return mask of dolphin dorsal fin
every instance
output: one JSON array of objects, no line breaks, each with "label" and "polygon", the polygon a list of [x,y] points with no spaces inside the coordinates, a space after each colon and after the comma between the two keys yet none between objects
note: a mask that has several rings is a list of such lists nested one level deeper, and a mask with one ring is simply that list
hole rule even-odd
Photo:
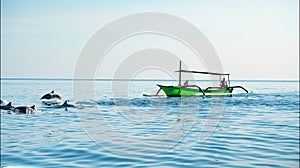
[{"label": "dolphin dorsal fin", "polygon": [[35,105],[34,105],[29,108],[35,109]]},{"label": "dolphin dorsal fin", "polygon": [[11,106],[11,102],[10,101],[7,105],[7,106]]},{"label": "dolphin dorsal fin", "polygon": [[53,89],[50,93],[54,94],[54,90]]}]

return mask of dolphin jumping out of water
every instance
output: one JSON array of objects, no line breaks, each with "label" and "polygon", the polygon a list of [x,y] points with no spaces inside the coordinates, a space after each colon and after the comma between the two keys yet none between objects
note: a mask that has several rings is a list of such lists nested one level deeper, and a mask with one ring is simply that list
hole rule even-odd
[{"label": "dolphin jumping out of water", "polygon": [[53,99],[54,98],[61,99],[61,96],[55,93],[54,94],[54,90],[52,91],[51,92],[46,94],[39,99]]},{"label": "dolphin jumping out of water", "polygon": [[62,102],[61,98],[62,100],[61,96],[55,93],[54,94],[54,90],[52,91],[51,92],[46,94],[39,99],[41,99],[43,104],[46,105],[50,106],[55,105],[57,105]]},{"label": "dolphin jumping out of water", "polygon": [[35,109],[35,105],[34,105],[30,107],[24,106],[17,107],[12,110],[17,113],[28,114],[33,114],[38,111]]},{"label": "dolphin jumping out of water", "polygon": [[13,110],[16,108],[10,104],[12,103],[10,102],[6,105],[0,106],[0,109],[5,110]]}]

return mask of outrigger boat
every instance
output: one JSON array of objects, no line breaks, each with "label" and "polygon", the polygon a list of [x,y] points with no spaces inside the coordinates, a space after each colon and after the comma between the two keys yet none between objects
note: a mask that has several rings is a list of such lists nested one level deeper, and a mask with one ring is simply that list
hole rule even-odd
[{"label": "outrigger boat", "polygon": [[[169,86],[156,84],[159,88],[159,89],[155,95],[153,95],[143,94],[143,96],[149,97],[162,96],[158,94],[162,89],[163,91],[167,97],[177,97],[198,96],[208,97],[215,96],[232,96],[233,92],[234,89],[239,88],[245,91],[245,93],[249,93],[248,90],[241,86],[230,86],[230,80],[229,78],[230,74],[226,73],[205,72],[199,71],[182,70],[181,67],[181,62],[180,60],[179,71],[175,71],[175,72],[179,72],[179,82],[178,86]],[[219,76],[220,82],[222,76],[226,76],[227,78],[228,83],[223,86],[217,87],[208,87],[204,89],[203,90],[200,86],[194,85],[187,85],[181,86],[181,73],[191,73],[198,74],[215,75]]]}]

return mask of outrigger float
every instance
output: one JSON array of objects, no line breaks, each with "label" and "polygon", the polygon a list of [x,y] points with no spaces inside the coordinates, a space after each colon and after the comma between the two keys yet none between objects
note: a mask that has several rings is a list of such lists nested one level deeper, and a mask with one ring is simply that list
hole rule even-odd
[{"label": "outrigger float", "polygon": [[[202,97],[223,96],[232,96],[233,92],[233,90],[238,88],[244,90],[246,94],[250,92],[242,86],[230,86],[230,80],[229,78],[230,74],[226,73],[220,73],[208,72],[196,71],[182,70],[181,67],[181,62],[180,60],[179,71],[175,71],[175,72],[179,72],[179,82],[178,86],[168,86],[156,84],[159,88],[155,95],[143,94],[143,96],[150,97],[159,97],[163,96],[159,94],[162,89],[163,91],[167,97],[181,97],[198,96]],[[188,85],[187,83],[183,86],[181,86],[181,73],[191,73],[198,74],[215,75],[219,76],[220,81],[223,85],[219,87],[208,87],[204,89],[203,90],[200,86],[194,85]],[[226,79],[224,77],[222,82],[221,80],[221,76],[226,76],[228,83],[224,80]]]}]

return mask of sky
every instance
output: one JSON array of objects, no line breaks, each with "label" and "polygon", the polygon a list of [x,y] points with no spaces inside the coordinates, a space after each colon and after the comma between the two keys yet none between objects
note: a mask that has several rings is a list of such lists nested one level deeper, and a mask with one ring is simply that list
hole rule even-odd
[{"label": "sky", "polygon": [[[183,19],[197,27],[207,38],[215,49],[220,60],[224,71],[230,73],[232,79],[257,80],[299,80],[299,0],[185,0],[155,0],[149,1],[127,0],[116,0],[112,1],[100,0],[14,0],[1,0],[1,78],[73,78],[76,65],[82,50],[93,35],[105,26],[122,17],[143,12],[156,12],[170,14]],[[141,34],[126,39],[120,42],[108,51],[105,58],[99,65],[95,78],[114,78],[114,73],[124,59],[141,50],[149,48],[159,48],[172,52],[189,65],[189,69],[198,70],[205,70],[205,63],[199,64],[192,60],[192,52],[185,46],[173,38],[156,34]],[[171,76],[156,69],[150,69],[136,73],[134,77],[143,79],[150,78],[165,79]],[[157,61],[166,61],[162,59]]]}]

